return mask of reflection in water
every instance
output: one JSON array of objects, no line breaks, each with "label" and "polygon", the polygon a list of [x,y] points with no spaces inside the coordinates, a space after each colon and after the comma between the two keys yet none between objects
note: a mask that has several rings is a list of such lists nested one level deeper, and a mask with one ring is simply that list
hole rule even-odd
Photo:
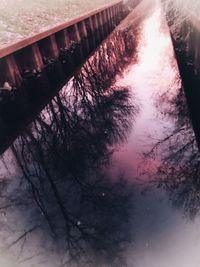
[{"label": "reflection in water", "polygon": [[[15,168],[17,173],[21,172],[21,178],[11,180],[1,178],[1,229],[2,249],[17,262],[17,266],[23,267],[32,266],[81,266],[180,267],[199,267],[199,243],[200,225],[197,219],[192,221],[183,216],[182,208],[191,215],[197,215],[199,208],[199,157],[181,86],[168,30],[162,16],[160,5],[150,0],[142,3],[138,8],[145,10],[146,5],[153,5],[153,12],[140,22],[140,31],[134,34],[131,29],[135,28],[134,19],[130,20],[134,24],[124,33],[117,33],[107,40],[74,77],[42,112],[31,126],[21,135],[12,147],[17,163]],[[174,209],[169,200],[169,194],[172,201],[180,209]],[[136,17],[133,11],[132,18]],[[126,70],[121,74],[126,65]]]},{"label": "reflection in water", "polygon": [[170,98],[169,93],[164,94],[161,98],[162,104],[164,107],[162,111],[163,113],[175,122],[175,127],[168,132],[168,135],[154,145],[148,156],[151,157],[155,155],[155,150],[161,149],[164,153],[161,155],[163,156],[156,174],[156,183],[167,190],[170,194],[170,198],[175,206],[183,208],[186,213],[187,214],[193,217],[200,211],[200,193],[199,180],[200,170],[199,153],[194,134],[189,117],[186,101],[183,89],[182,87],[179,92]]},{"label": "reflection in water", "polygon": [[[110,158],[114,150],[114,145],[121,143],[125,140],[132,127],[131,122],[138,110],[133,104],[128,87],[114,85],[115,76],[120,73],[129,60],[133,60],[133,56],[135,44],[132,29],[123,33],[117,32],[101,46],[95,54],[85,63],[81,69],[70,81],[37,118],[31,126],[24,131],[11,148],[22,174],[21,184],[12,184],[6,187],[7,183],[2,182],[2,194],[5,189],[9,191],[13,198],[9,197],[3,200],[5,214],[10,207],[16,206],[25,218],[24,223],[26,230],[14,241],[7,244],[5,250],[7,251],[19,244],[21,249],[17,256],[21,260],[20,254],[24,254],[26,239],[37,231],[48,240],[46,250],[47,255],[53,249],[59,255],[57,265],[62,266],[101,266],[105,265],[114,266],[126,266],[126,261],[123,257],[124,250],[131,239],[131,230],[129,216],[133,188],[124,180],[121,174],[115,181],[111,181],[105,171],[105,167],[109,166]],[[44,251],[41,244],[39,252]],[[20,266],[26,266],[23,260]],[[115,44],[119,44],[116,49]],[[25,207],[29,212],[25,212]]]}]

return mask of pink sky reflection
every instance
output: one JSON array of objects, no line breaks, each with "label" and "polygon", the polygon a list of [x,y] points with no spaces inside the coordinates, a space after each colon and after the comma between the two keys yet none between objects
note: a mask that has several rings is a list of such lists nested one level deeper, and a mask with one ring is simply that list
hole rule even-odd
[{"label": "pink sky reflection", "polygon": [[[175,93],[179,87],[178,71],[173,52],[170,36],[166,25],[161,20],[161,8],[158,6],[150,17],[145,20],[141,26],[140,40],[138,46],[138,62],[129,67],[122,77],[117,83],[119,85],[126,85],[131,87],[133,94],[140,109],[139,114],[136,118],[133,129],[128,139],[128,142],[119,149],[113,156],[113,169],[112,171],[115,175],[119,172],[123,171],[126,176],[131,179],[140,167],[142,152],[148,151],[151,146],[153,141],[152,136],[156,142],[156,139],[162,138],[164,129],[167,127],[173,128],[172,122],[165,120],[159,116],[159,112],[154,104],[158,96],[165,92],[169,89]],[[155,170],[159,160],[158,159],[151,162],[148,170]]]}]

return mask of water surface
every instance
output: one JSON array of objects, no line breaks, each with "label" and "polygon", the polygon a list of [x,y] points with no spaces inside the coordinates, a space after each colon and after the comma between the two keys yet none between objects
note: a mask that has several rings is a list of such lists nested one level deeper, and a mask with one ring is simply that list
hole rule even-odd
[{"label": "water surface", "polygon": [[[1,168],[2,188],[2,204],[11,203],[11,207],[2,209],[1,219],[2,229],[0,236],[3,250],[7,248],[2,259],[10,258],[11,266],[120,266],[153,267],[197,267],[200,262],[199,252],[200,243],[198,172],[199,159],[193,132],[188,118],[187,107],[180,81],[169,33],[159,4],[155,4],[152,13],[143,19],[137,28],[132,24],[126,36],[114,35],[112,41],[107,40],[107,44],[85,64],[62,91],[40,115],[35,122],[18,140],[12,148],[15,158],[10,150],[5,153]],[[2,178],[6,176],[11,182],[4,185]],[[15,157],[21,165],[23,173],[17,165]],[[108,63],[102,63],[101,58],[106,59]],[[119,61],[120,55],[126,60]],[[134,34],[129,36],[130,29]]]}]

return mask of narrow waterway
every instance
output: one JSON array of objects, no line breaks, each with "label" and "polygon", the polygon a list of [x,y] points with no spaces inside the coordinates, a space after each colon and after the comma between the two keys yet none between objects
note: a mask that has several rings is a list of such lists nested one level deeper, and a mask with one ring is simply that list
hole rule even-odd
[{"label": "narrow waterway", "polygon": [[[184,128],[188,123],[187,113],[181,105],[186,105],[185,98],[182,103],[180,99],[181,84],[168,29],[162,19],[162,10],[158,7],[142,24],[138,47],[138,63],[130,66],[118,83],[131,87],[136,102],[139,106],[139,112],[127,141],[114,155],[113,164],[115,171],[123,173],[128,181],[133,180],[140,185],[135,199],[133,216],[134,244],[129,250],[128,258],[130,266],[142,267],[146,266],[153,267],[174,267],[199,266],[200,262],[199,250],[200,246],[200,225],[199,216],[195,217],[191,215],[193,209],[198,209],[198,205],[195,199],[195,189],[191,190],[189,184],[192,184],[192,172],[197,171],[194,175],[198,180],[199,174],[195,166],[190,161],[190,155],[195,156],[197,149],[195,143],[193,148],[181,149],[191,141],[195,142],[192,129]],[[173,186],[167,185],[167,193],[162,188],[162,184],[169,183],[169,177]],[[184,163],[189,165],[190,173],[189,177],[184,167]],[[184,180],[190,180],[184,184],[178,183],[180,177]],[[187,133],[179,134],[181,127]],[[164,171],[160,173],[162,165],[166,164]],[[183,189],[178,190],[178,186],[185,187],[185,193]],[[158,182],[150,184],[151,179]],[[155,152],[151,150],[156,146]],[[170,157],[175,158],[170,161]],[[178,104],[173,98],[177,99]]]},{"label": "narrow waterway", "polygon": [[[2,158],[0,178],[1,182],[0,247],[2,254],[0,261],[0,267],[20,267],[37,266],[42,267],[81,266],[179,267],[198,267],[200,263],[199,251],[200,247],[199,192],[199,158],[193,133],[188,116],[186,104],[169,33],[159,2],[149,1],[153,7],[146,17],[130,26],[126,36],[114,35],[84,66],[71,80],[62,91],[38,117],[35,123],[24,132]],[[126,59],[123,64],[117,60],[125,46],[128,50],[135,49],[134,54],[130,51],[125,55]],[[108,65],[103,63],[102,58],[108,61]],[[130,45],[135,40],[138,46]],[[114,65],[123,70],[118,72]],[[114,82],[107,82],[112,78]],[[107,72],[112,67],[111,73]],[[123,47],[118,50],[117,46]]]}]

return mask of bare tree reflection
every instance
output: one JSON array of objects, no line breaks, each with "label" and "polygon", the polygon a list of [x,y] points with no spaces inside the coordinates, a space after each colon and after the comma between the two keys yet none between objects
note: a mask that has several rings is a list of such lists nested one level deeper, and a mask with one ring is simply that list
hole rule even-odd
[{"label": "bare tree reflection", "polygon": [[[124,55],[125,51],[129,55],[132,51],[128,44],[128,38],[125,43],[121,43],[118,49],[114,49],[115,45],[114,40],[106,42],[83,66],[80,72],[76,73],[73,78],[52,101],[25,132],[21,135],[12,147],[13,152],[23,174],[22,180],[23,194],[16,198],[30,206],[33,226],[29,227],[20,237],[6,248],[13,246],[38,228],[54,236],[55,246],[62,243],[60,254],[64,253],[61,266],[108,266],[126,266],[123,256],[123,252],[131,238],[131,229],[129,219],[129,213],[133,188],[120,177],[115,181],[111,181],[105,167],[110,164],[110,158],[114,149],[114,145],[124,141],[130,129],[130,121],[138,111],[133,105],[130,97],[129,88],[115,86],[114,81],[116,74],[121,72],[127,61],[119,62],[118,54]],[[32,202],[32,198],[36,205],[34,209]],[[120,32],[115,37],[120,39]]]},{"label": "bare tree reflection", "polygon": [[200,168],[199,153],[194,134],[190,120],[183,88],[180,88],[179,92],[172,97],[167,93],[162,96],[158,104],[163,103],[162,112],[174,122],[175,126],[171,131],[168,130],[166,137],[156,143],[150,152],[145,156],[154,157],[162,151],[161,158],[161,163],[158,169],[155,180],[159,187],[166,189],[169,193],[172,201],[175,206],[183,209],[187,215],[189,215],[192,219],[200,210]]},{"label": "bare tree reflection", "polygon": [[[39,110],[41,110],[44,106],[57,92],[60,88],[72,74],[82,61],[83,59],[79,57],[77,63],[76,60],[77,55],[73,43],[70,47],[61,50],[59,58],[57,60],[51,61],[47,60],[45,67],[42,71],[38,70],[26,70],[23,76],[22,88],[0,88],[0,126],[1,130],[0,141],[0,149],[4,150],[28,122],[30,122],[30,118],[35,117]],[[119,30],[114,31],[104,42],[103,41],[97,50],[86,63],[88,70],[92,73],[96,73],[95,77],[91,78],[91,82],[95,82],[99,85],[95,87],[109,87],[118,73],[119,75],[125,67],[131,62],[136,59],[135,52],[137,45],[137,29],[131,29],[130,27],[123,31]],[[79,50],[83,48],[78,45],[77,49]],[[81,75],[87,75],[86,73]]]}]

